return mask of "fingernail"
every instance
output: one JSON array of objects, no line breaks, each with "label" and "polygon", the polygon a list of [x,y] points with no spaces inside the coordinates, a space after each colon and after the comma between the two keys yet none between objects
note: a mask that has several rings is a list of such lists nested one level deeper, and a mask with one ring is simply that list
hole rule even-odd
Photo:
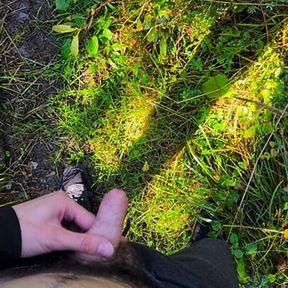
[{"label": "fingernail", "polygon": [[97,253],[104,257],[108,257],[107,258],[112,256],[114,252],[114,249],[111,243],[102,243],[98,245]]}]

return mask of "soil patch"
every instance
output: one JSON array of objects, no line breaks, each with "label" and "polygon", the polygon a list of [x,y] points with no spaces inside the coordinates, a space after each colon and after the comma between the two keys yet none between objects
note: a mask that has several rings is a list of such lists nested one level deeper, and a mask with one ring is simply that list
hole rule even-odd
[{"label": "soil patch", "polygon": [[48,101],[59,91],[61,84],[58,80],[51,76],[53,72],[53,64],[57,60],[59,48],[56,40],[51,31],[51,20],[53,16],[52,2],[45,0],[31,0],[11,1],[3,0],[0,7],[1,27],[1,46],[0,50],[2,73],[1,108],[0,120],[1,124],[0,158],[2,175],[5,179],[5,183],[1,185],[0,204],[7,202],[7,199],[18,200],[26,199],[42,194],[53,191],[57,185],[58,181],[57,168],[51,159],[57,150],[57,146],[53,132],[56,126],[51,116],[51,106]]}]

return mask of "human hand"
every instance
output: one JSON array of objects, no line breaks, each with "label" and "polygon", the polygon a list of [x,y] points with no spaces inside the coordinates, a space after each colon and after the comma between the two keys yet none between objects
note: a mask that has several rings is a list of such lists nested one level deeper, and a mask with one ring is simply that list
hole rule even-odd
[{"label": "human hand", "polygon": [[[102,257],[109,257],[113,255],[114,249],[118,244],[119,232],[123,229],[119,226],[123,222],[127,207],[127,199],[123,196],[124,192],[116,189],[109,192],[113,194],[107,193],[103,200],[102,208],[100,208],[97,217],[82,207],[72,200],[62,191],[55,192],[24,203],[13,206],[20,223],[22,242],[21,257],[29,257],[54,251],[65,250],[71,250]],[[89,231],[86,233],[78,233],[67,230],[62,225],[62,221],[72,221],[84,231]],[[109,196],[113,207],[120,203],[123,211],[121,215],[117,212],[114,214],[109,203],[105,200],[107,195],[113,195],[119,194],[121,197],[116,196],[116,202]],[[115,224],[110,222],[115,220]],[[103,213],[109,213],[104,216]]]}]

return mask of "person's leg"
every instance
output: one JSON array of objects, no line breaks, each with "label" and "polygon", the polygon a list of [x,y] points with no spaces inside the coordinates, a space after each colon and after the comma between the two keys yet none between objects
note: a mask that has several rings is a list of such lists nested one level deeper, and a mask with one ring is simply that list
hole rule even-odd
[{"label": "person's leg", "polygon": [[208,278],[211,283],[215,283],[215,287],[234,287],[238,287],[237,280],[236,272],[234,266],[231,254],[228,246],[226,242],[221,240],[206,238],[193,243],[189,248],[184,249],[170,257],[178,262],[184,264],[187,270],[196,275],[200,278],[203,283],[206,283]]},{"label": "person's leg", "polygon": [[185,288],[234,288],[238,287],[236,274],[233,263],[232,258],[227,245],[224,241],[207,238],[194,243],[192,247],[186,248],[171,256],[166,256],[153,250],[143,245],[132,243],[130,244],[135,250],[138,257],[144,268],[146,274],[149,279],[154,285],[153,287],[162,288],[174,288],[178,287]]},{"label": "person's leg", "polygon": [[197,278],[193,275],[186,272],[183,268],[184,264],[175,261],[172,257],[166,256],[144,245],[135,243],[129,243],[134,250],[136,257],[141,265],[146,279],[146,283],[152,287],[161,288],[201,288],[200,283]]}]

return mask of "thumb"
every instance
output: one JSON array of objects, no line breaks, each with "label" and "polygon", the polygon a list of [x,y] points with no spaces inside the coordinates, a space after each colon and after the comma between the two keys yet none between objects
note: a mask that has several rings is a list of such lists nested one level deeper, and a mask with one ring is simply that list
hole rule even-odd
[{"label": "thumb", "polygon": [[55,233],[56,239],[55,243],[53,243],[50,247],[52,251],[57,250],[64,250],[77,251],[77,252],[99,256],[107,258],[111,257],[114,253],[114,249],[112,244],[108,240],[102,236],[84,233],[79,233],[70,231],[63,228],[58,231],[60,232]]}]

